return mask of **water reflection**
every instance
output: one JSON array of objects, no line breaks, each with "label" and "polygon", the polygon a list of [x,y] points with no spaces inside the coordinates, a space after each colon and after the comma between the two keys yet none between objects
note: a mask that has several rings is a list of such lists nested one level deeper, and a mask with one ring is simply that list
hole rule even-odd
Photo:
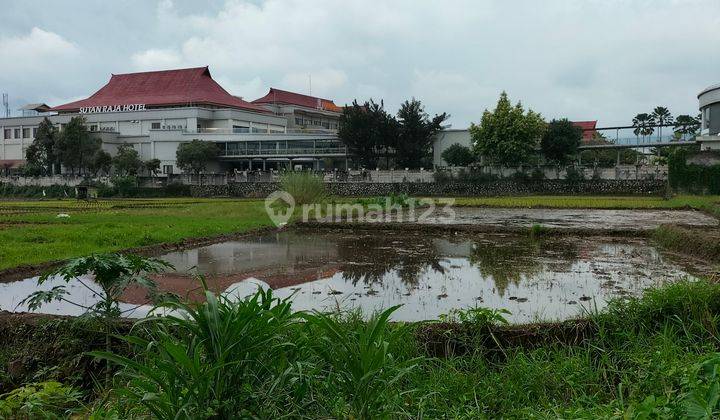
[{"label": "water reflection", "polygon": [[[241,291],[254,290],[256,282],[274,288],[278,296],[292,296],[296,309],[333,309],[339,307],[358,307],[367,312],[397,304],[405,305],[393,316],[399,320],[434,319],[454,308],[480,306],[509,309],[513,314],[510,318],[517,322],[565,318],[578,315],[585,308],[601,308],[609,298],[640,294],[643,289],[686,275],[677,265],[664,259],[653,247],[640,240],[583,239],[565,237],[534,240],[528,237],[497,234],[431,234],[419,232],[375,231],[312,231],[294,230],[168,254],[162,258],[175,266],[177,271],[157,277],[161,289],[200,299],[203,295],[186,293],[198,287],[191,275],[199,271],[207,276],[211,288],[220,293],[241,285]],[[0,284],[0,308],[10,310],[34,288],[29,281]],[[73,308],[51,307],[52,312],[74,314]],[[143,303],[128,294],[126,304]]]}]

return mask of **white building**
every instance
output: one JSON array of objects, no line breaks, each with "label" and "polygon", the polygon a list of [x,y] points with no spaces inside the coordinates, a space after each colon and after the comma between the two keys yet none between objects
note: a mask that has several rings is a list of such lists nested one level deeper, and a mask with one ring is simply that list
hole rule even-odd
[{"label": "white building", "polygon": [[700,144],[701,150],[720,150],[720,84],[716,84],[705,89],[698,95],[699,107],[701,114],[701,134],[696,139]]},{"label": "white building", "polygon": [[114,75],[106,85],[86,99],[49,108],[38,107],[37,115],[11,118],[0,118],[0,169],[22,165],[27,147],[32,143],[38,126],[45,116],[61,130],[75,116],[82,115],[92,136],[102,140],[103,148],[113,154],[122,143],[132,145],[144,160],[160,159],[163,174],[180,173],[176,163],[176,150],[181,143],[195,139],[217,142],[221,151],[219,161],[208,171],[221,172],[236,169],[276,167],[301,164],[319,169],[328,166],[345,167],[347,163],[346,148],[339,142],[335,130],[289,132],[287,115],[274,112],[273,106],[262,103],[250,103],[230,94],[213,80],[207,67]]}]

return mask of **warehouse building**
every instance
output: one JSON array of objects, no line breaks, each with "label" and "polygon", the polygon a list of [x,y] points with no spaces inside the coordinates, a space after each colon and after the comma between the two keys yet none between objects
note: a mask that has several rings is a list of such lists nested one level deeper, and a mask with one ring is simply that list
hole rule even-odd
[{"label": "warehouse building", "polygon": [[[213,80],[208,67],[112,75],[108,83],[88,98],[54,107],[38,104],[23,110],[23,117],[0,118],[0,169],[21,165],[24,161],[26,148],[32,143],[38,125],[47,116],[60,130],[75,116],[83,116],[93,137],[101,139],[104,149],[114,155],[119,145],[128,144],[135,148],[143,160],[160,159],[163,174],[181,173],[176,165],[176,151],[180,144],[197,139],[217,143],[221,151],[219,161],[210,168],[209,172],[223,172],[235,169],[293,167],[299,165],[316,168],[347,165],[347,151],[337,138],[337,123],[340,109],[329,100],[277,90],[270,93],[279,100],[274,102],[261,99],[254,102],[248,102],[229,93]],[[315,123],[296,127],[295,118],[299,115],[308,115],[309,122],[319,121],[321,130],[308,130]],[[304,104],[316,103],[321,106],[317,109],[290,102],[302,98]]]}]

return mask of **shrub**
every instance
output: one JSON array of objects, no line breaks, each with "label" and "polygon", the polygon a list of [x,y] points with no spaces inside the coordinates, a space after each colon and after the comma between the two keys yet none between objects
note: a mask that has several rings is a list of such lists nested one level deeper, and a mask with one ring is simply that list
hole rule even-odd
[{"label": "shrub", "polygon": [[448,165],[453,166],[462,166],[462,167],[470,165],[475,159],[475,158],[470,148],[463,146],[458,143],[455,143],[443,151],[441,155],[442,159],[446,161]]},{"label": "shrub", "polygon": [[55,418],[68,417],[79,412],[82,407],[81,401],[82,395],[78,390],[54,381],[29,384],[16,389],[9,393],[0,396],[0,417],[7,419]]},{"label": "shrub", "polygon": [[694,151],[686,147],[676,147],[670,153],[668,159],[669,182],[672,187],[696,194],[720,194],[720,165],[704,166],[693,164],[687,164],[687,159]]},{"label": "shrub", "polygon": [[296,205],[311,204],[320,202],[325,198],[326,194],[325,186],[322,178],[309,172],[287,172],[281,176],[281,189],[291,195],[294,199]]},{"label": "shrub", "polygon": [[574,167],[574,166],[567,167],[565,181],[571,184],[576,184],[581,182],[585,180],[585,176],[583,171]]}]

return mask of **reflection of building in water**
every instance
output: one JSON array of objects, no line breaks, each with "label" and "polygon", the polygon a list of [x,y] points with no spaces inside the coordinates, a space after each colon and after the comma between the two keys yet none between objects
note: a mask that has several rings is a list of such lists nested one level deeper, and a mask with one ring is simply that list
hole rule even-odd
[{"label": "reflection of building in water", "polygon": [[244,272],[275,268],[293,268],[302,264],[304,269],[313,264],[323,264],[337,258],[337,247],[335,243],[320,236],[301,236],[292,232],[261,237],[253,241],[219,243],[200,248],[168,254],[162,258],[173,265],[178,273],[191,273],[198,272],[211,275],[240,273]]}]

